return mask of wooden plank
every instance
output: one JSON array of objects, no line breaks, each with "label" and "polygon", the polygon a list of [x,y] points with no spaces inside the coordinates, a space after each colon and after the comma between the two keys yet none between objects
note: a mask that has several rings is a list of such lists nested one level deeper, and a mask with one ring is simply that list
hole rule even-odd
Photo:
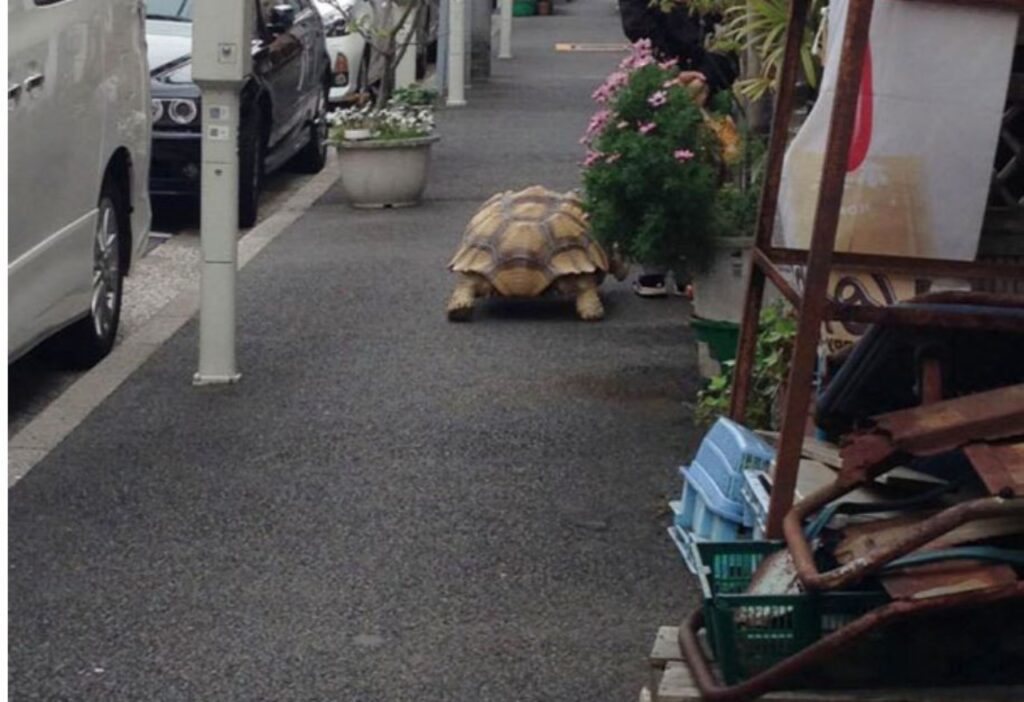
[{"label": "wooden plank", "polygon": [[681,661],[682,657],[678,637],[678,627],[670,626],[661,626],[658,631],[649,657],[650,664],[654,667],[663,668],[669,661]]},{"label": "wooden plank", "polygon": [[[1024,699],[1024,686],[979,686],[975,687],[861,690],[812,690],[772,692],[758,699],[773,702],[989,702],[1019,702]],[[697,688],[685,663],[673,662],[666,665],[666,674],[658,691],[660,702],[702,702],[703,698]]]},{"label": "wooden plank", "polygon": [[996,445],[988,444],[975,444],[965,447],[964,451],[991,494],[1007,496],[1024,496],[1024,442],[1009,444]]},{"label": "wooden plank", "polygon": [[[868,523],[851,525],[844,530],[844,537],[835,550],[835,556],[839,562],[844,564],[865,556],[873,550],[882,547],[896,540],[906,528],[920,523],[923,515],[910,515]],[[1010,516],[979,520],[965,524],[932,541],[920,550],[936,550],[996,537],[1024,533],[1024,521],[1017,517]]]},{"label": "wooden plank", "polygon": [[920,566],[887,574],[880,578],[881,583],[891,597],[898,599],[923,599],[1011,584],[1017,581],[1016,573],[1009,565],[985,563],[977,561],[954,561]]}]

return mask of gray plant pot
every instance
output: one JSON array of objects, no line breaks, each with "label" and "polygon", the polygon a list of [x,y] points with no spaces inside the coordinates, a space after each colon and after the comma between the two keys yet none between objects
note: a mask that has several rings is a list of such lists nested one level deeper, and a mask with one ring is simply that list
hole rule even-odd
[{"label": "gray plant pot", "polygon": [[431,147],[440,138],[436,134],[424,137],[398,140],[335,141],[341,174],[340,187],[348,203],[357,208],[407,207],[419,204],[426,186]]}]

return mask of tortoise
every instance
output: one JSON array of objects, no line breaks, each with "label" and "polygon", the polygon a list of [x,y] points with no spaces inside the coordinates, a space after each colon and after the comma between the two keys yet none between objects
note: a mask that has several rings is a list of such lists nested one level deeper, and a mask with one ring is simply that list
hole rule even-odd
[{"label": "tortoise", "polygon": [[601,320],[605,313],[597,290],[607,272],[612,272],[620,281],[625,277],[626,268],[617,255],[609,257],[599,243],[590,236],[587,218],[580,199],[574,192],[558,193],[541,186],[533,186],[517,192],[508,191],[494,195],[479,209],[468,224],[461,246],[448,265],[449,270],[461,276],[447,305],[448,320],[469,321],[476,298],[493,295],[520,298],[538,297],[550,289],[574,297],[577,315],[584,320]]}]

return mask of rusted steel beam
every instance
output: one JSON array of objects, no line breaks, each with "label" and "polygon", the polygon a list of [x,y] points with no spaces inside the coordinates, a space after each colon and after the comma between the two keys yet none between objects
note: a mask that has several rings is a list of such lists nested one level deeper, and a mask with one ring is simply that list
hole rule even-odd
[{"label": "rusted steel beam", "polygon": [[753,262],[774,285],[793,307],[800,308],[801,300],[800,294],[796,291],[778,268],[763,251],[755,248],[752,254],[752,258]]},{"label": "rusted steel beam", "polygon": [[[790,121],[794,110],[796,81],[800,64],[800,50],[810,0],[792,0],[789,9],[786,40],[774,108],[764,183],[761,194],[755,237],[755,254],[771,245],[778,202],[784,153],[787,144]],[[759,266],[752,266],[748,279],[730,402],[730,417],[741,424],[745,417],[756,348],[756,342],[765,284],[765,273]]]},{"label": "rusted steel beam", "polygon": [[973,394],[913,408],[886,413],[872,418],[874,428],[871,433],[884,435],[895,450],[916,455],[932,455],[954,449],[974,441],[988,441],[1024,435],[1024,383]]},{"label": "rusted steel beam", "polygon": [[698,639],[699,630],[704,626],[703,610],[699,609],[691,613],[679,630],[679,642],[685,659],[703,699],[708,702],[748,702],[774,690],[781,690],[797,676],[833,657],[868,633],[898,621],[937,612],[996,604],[1004,601],[1024,598],[1024,583],[1019,582],[992,588],[915,600],[896,600],[869,613],[769,668],[736,685],[730,686],[719,685],[704,654]]},{"label": "rusted steel beam", "polygon": [[1010,317],[993,312],[981,311],[959,312],[952,309],[948,310],[924,309],[899,306],[878,307],[870,305],[845,304],[830,302],[826,314],[827,318],[831,320],[889,325],[928,326],[938,325],[949,327],[1018,333],[1024,333],[1024,317]]},{"label": "rusted steel beam", "polygon": [[[1024,279],[1024,266],[1015,264],[941,259],[845,252],[834,252],[833,263],[836,268],[877,272],[881,271],[896,274],[974,279]],[[809,256],[806,250],[781,247],[773,247],[767,253],[774,263],[784,265],[805,265]]]},{"label": "rusted steel beam", "polygon": [[827,294],[843,192],[873,5],[873,0],[850,0],[839,65],[812,237],[807,261],[808,265],[784,405],[784,410],[766,529],[768,538],[778,538],[782,531],[782,521],[792,504],[811,393],[822,323],[828,304]]}]

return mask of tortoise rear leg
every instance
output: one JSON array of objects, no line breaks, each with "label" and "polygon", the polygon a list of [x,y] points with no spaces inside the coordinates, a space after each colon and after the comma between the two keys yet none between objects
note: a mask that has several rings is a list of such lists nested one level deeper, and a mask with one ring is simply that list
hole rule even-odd
[{"label": "tortoise rear leg", "polygon": [[604,308],[598,292],[598,282],[591,276],[581,276],[577,283],[576,302],[576,311],[580,319],[587,321],[596,321],[604,318]]},{"label": "tortoise rear leg", "polygon": [[489,292],[489,286],[483,278],[474,275],[462,274],[449,300],[447,307],[448,321],[471,321],[473,309],[476,298],[485,295]]}]

